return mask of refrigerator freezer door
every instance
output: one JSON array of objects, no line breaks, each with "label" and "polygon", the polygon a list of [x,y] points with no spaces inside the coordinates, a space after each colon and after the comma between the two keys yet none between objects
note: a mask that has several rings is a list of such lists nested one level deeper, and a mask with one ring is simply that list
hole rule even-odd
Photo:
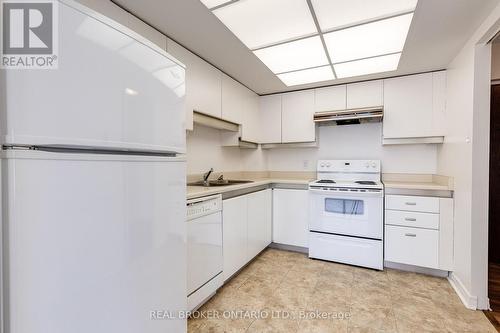
[{"label": "refrigerator freezer door", "polygon": [[129,36],[130,31],[90,11],[86,14],[60,1],[58,26],[59,36],[58,70],[15,70],[1,71],[0,84],[2,100],[0,110],[3,114],[0,123],[3,143],[14,144],[45,145],[53,144],[168,151],[185,153],[184,107],[185,69],[167,55],[165,51],[144,41],[139,41]]},{"label": "refrigerator freezer door", "polygon": [[[4,175],[4,206],[7,212],[3,221],[5,283],[9,292],[4,296],[7,331],[19,333],[111,333],[149,333],[186,332],[186,320],[165,318],[166,310],[171,318],[186,307],[186,266],[185,161],[167,158],[78,155],[31,152],[10,152],[2,161],[2,171]],[[161,319],[151,320],[151,311],[162,311]]]}]

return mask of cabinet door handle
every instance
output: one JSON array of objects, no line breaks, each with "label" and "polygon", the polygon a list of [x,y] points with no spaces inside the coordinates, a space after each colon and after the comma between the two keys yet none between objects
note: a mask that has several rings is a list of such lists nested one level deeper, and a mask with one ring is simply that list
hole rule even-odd
[{"label": "cabinet door handle", "polygon": [[412,233],[405,233],[405,236],[410,237],[416,237],[416,234]]},{"label": "cabinet door handle", "polygon": [[407,205],[414,206],[416,205],[416,202],[406,202],[405,204]]},{"label": "cabinet door handle", "polygon": [[418,220],[415,218],[405,218],[405,221],[414,222]]}]

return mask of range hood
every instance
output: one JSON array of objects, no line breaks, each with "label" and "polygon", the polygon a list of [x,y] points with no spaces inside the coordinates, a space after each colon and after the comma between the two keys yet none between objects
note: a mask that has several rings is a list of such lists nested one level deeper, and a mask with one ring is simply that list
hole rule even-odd
[{"label": "range hood", "polygon": [[331,111],[317,112],[314,115],[314,121],[321,124],[328,125],[347,125],[364,123],[371,122],[380,122],[383,117],[383,106],[378,107],[362,108]]}]

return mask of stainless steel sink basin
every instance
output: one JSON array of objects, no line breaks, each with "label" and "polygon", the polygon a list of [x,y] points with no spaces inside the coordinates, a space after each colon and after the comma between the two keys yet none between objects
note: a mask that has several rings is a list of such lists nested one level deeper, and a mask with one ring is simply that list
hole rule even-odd
[{"label": "stainless steel sink basin", "polygon": [[206,187],[217,186],[225,186],[242,184],[251,183],[254,181],[246,180],[211,180],[206,183],[203,181],[199,181],[186,184],[189,186],[202,186]]}]

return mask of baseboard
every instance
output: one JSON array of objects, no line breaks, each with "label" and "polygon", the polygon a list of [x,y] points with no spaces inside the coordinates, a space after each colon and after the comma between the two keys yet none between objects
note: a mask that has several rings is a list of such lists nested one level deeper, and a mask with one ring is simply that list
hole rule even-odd
[{"label": "baseboard", "polygon": [[471,295],[460,279],[459,279],[457,275],[452,272],[449,276],[448,279],[450,283],[461,300],[464,305],[469,309],[473,310],[477,310],[478,306],[478,301],[477,296],[475,296]]},{"label": "baseboard", "polygon": [[418,273],[428,275],[445,278],[448,277],[449,273],[448,271],[444,271],[442,270],[422,267],[404,264],[391,262],[389,261],[384,261],[384,267],[399,270]]},{"label": "baseboard", "polygon": [[269,247],[272,248],[289,251],[303,253],[308,254],[308,248],[306,247],[302,247],[290,245],[282,244],[273,242],[273,243],[270,244]]}]

